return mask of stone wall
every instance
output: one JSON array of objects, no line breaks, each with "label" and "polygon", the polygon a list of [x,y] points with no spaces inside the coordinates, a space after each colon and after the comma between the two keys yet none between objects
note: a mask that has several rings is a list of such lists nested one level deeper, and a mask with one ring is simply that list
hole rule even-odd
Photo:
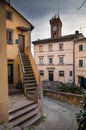
[{"label": "stone wall", "polygon": [[47,96],[53,98],[57,100],[61,100],[60,101],[69,103],[75,105],[80,105],[80,101],[84,100],[83,99],[83,95],[71,94],[71,93],[57,92],[52,90],[48,90],[44,89],[44,96]]}]

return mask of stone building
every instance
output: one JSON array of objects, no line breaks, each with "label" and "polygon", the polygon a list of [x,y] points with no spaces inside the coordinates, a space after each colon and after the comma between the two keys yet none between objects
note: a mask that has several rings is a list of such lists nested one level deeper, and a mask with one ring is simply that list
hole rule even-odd
[{"label": "stone building", "polygon": [[83,37],[83,35],[77,31],[73,34],[69,34],[69,35],[62,36],[62,22],[59,15],[58,16],[57,18],[56,14],[54,17],[50,19],[51,34],[51,38],[43,39],[42,40],[38,39],[37,41],[33,41],[34,49],[34,55],[36,63],[38,67],[39,72],[43,81],[45,80],[48,81],[57,81],[65,83],[71,83],[75,82],[75,78],[74,61],[74,41],[75,39],[79,39]]}]

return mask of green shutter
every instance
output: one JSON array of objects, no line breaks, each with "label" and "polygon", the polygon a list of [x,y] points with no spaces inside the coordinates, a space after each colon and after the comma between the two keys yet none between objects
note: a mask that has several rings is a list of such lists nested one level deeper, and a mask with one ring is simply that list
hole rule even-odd
[{"label": "green shutter", "polygon": [[83,45],[79,45],[79,51],[83,51]]}]

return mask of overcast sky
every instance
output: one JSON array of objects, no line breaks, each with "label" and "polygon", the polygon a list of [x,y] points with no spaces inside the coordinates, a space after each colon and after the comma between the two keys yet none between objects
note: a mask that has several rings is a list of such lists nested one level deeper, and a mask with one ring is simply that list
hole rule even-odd
[{"label": "overcast sky", "polygon": [[11,0],[11,4],[26,18],[32,23],[35,28],[34,29],[32,32],[32,41],[39,39],[50,38],[50,26],[49,21],[56,13],[57,15],[59,10],[60,17],[62,21],[63,25],[62,30],[62,35],[66,35],[70,34],[75,33],[75,30],[79,30],[81,32],[86,36],[86,2],[84,5],[80,10],[76,10],[80,7],[84,0]]}]

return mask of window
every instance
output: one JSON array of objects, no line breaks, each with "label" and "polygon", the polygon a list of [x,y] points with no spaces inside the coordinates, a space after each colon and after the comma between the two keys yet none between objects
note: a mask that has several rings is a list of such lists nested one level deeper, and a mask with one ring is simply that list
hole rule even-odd
[{"label": "window", "polygon": [[6,10],[6,19],[11,20],[12,20],[12,12],[8,10]]},{"label": "window", "polygon": [[13,30],[11,29],[7,29],[6,33],[7,41],[8,44],[12,44],[13,42]]},{"label": "window", "polygon": [[39,64],[43,64],[43,57],[40,57],[39,60]]},{"label": "window", "polygon": [[44,71],[42,70],[39,71],[40,75],[40,76],[44,76]]},{"label": "window", "polygon": [[64,61],[63,57],[59,57],[59,64],[63,64]]},{"label": "window", "polygon": [[83,67],[83,60],[79,60],[79,67]]},{"label": "window", "polygon": [[53,58],[49,58],[49,64],[53,64]]},{"label": "window", "polygon": [[53,47],[52,44],[49,44],[49,51],[53,51]]},{"label": "window", "polygon": [[72,76],[72,71],[69,71],[69,75]]},{"label": "window", "polygon": [[63,43],[62,43],[60,44],[59,45],[59,50],[63,50]]},{"label": "window", "polygon": [[79,51],[83,51],[83,45],[79,45]]},{"label": "window", "polygon": [[64,71],[59,71],[59,75],[60,77],[64,77]]},{"label": "window", "polygon": [[43,52],[43,46],[41,44],[39,47],[39,52]]}]

